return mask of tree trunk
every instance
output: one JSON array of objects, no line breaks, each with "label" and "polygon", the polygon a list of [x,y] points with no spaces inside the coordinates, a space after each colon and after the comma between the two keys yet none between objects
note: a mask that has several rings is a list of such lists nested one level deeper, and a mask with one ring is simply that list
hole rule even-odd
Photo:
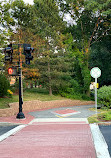
[{"label": "tree trunk", "polygon": [[49,80],[49,95],[52,95],[52,91],[51,82],[50,69],[50,63],[48,61],[48,68],[49,78],[48,76]]},{"label": "tree trunk", "polygon": [[37,85],[37,81],[35,81],[35,89]]},{"label": "tree trunk", "polygon": [[33,88],[33,83],[30,83],[30,87]]},{"label": "tree trunk", "polygon": [[89,98],[90,96],[90,90],[91,89],[87,90],[86,94]]},{"label": "tree trunk", "polygon": [[51,97],[52,93],[52,89],[50,85],[49,90],[49,94]]}]

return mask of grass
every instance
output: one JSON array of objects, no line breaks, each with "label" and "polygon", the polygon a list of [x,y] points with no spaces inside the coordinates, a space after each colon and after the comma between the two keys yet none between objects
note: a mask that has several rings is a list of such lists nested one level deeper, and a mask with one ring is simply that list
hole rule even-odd
[{"label": "grass", "polygon": [[89,123],[99,123],[100,122],[94,114],[93,116],[89,117],[88,120]]},{"label": "grass", "polygon": [[98,115],[98,118],[102,120],[109,121],[111,121],[111,110],[106,112],[105,112],[100,115]]},{"label": "grass", "polygon": [[36,100],[45,101],[57,100],[61,100],[65,99],[65,98],[58,95],[51,95],[51,97],[46,89],[37,89],[33,88],[35,89],[27,89],[24,93],[24,101]]},{"label": "grass", "polygon": [[18,96],[19,95],[15,95],[11,98],[0,98],[0,109],[8,108],[9,107],[8,104],[14,102],[18,102],[19,101]]},{"label": "grass", "polygon": [[[34,89],[28,89],[24,92],[23,99],[25,101],[37,100],[44,101],[58,100],[62,100],[67,99],[58,95],[54,95],[50,96],[47,90],[43,89],[38,89],[32,88]],[[0,98],[0,109],[8,108],[9,107],[8,105],[9,103],[18,102],[19,100],[19,96],[17,95],[13,95],[13,97],[11,98]]]},{"label": "grass", "polygon": [[[101,113],[96,115],[98,116],[94,115],[88,118],[89,123],[96,123],[105,122],[107,121],[111,122],[111,109],[108,110],[104,109],[100,109],[97,111]],[[92,110],[93,110],[93,109],[92,108]]]}]

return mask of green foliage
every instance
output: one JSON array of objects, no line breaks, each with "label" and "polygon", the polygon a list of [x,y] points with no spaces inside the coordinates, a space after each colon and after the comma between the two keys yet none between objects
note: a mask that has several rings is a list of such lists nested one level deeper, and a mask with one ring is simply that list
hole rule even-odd
[{"label": "green foliage", "polygon": [[96,116],[92,116],[88,118],[88,122],[91,123],[98,123],[99,122]]},{"label": "green foliage", "polygon": [[109,121],[111,120],[111,111],[107,111],[109,112],[102,113],[97,117],[102,120]]},{"label": "green foliage", "polygon": [[82,67],[81,71],[82,71],[83,80],[84,84],[84,89],[83,89],[86,94],[89,90],[89,86],[91,82],[91,78],[89,68],[88,70],[87,66],[83,66],[85,67]]},{"label": "green foliage", "polygon": [[[82,100],[82,94],[79,94],[73,93],[70,91],[69,93],[63,92],[60,93],[61,96],[64,97],[72,99],[75,99]],[[70,89],[69,88],[69,90],[70,90]],[[72,93],[72,94],[71,95],[71,93]]]},{"label": "green foliage", "polygon": [[[32,88],[30,89],[26,89],[26,91],[22,94],[24,95],[23,100],[26,101],[36,100],[45,101],[57,100],[61,100],[66,99],[60,96],[56,95],[49,96],[48,91],[46,89],[40,88]],[[12,97],[13,98],[0,98],[0,109],[9,108],[9,105],[7,104],[15,102],[19,102],[19,96],[14,94]]]},{"label": "green foliage", "polygon": [[100,0],[102,1],[98,0],[89,0],[91,1],[87,0],[85,2],[85,7],[89,9],[89,8],[93,10],[94,13],[98,11],[99,10],[102,15],[106,15],[111,14],[111,9],[110,11],[111,4],[111,0]]},{"label": "green foliage", "polygon": [[[40,77],[39,83],[51,91],[51,88],[54,93],[59,93],[63,95],[72,96],[83,98],[86,98],[85,94],[89,95],[89,87],[91,79],[88,62],[89,60],[89,53],[91,52],[92,57],[91,58],[90,67],[97,66],[103,71],[101,78],[101,85],[104,84],[108,85],[111,81],[111,77],[110,73],[111,69],[110,62],[109,62],[111,55],[110,50],[110,41],[106,48],[105,44],[104,46],[103,36],[109,36],[110,32],[110,19],[111,21],[110,12],[110,0],[102,1],[96,0],[87,1],[81,0],[66,0],[65,2],[62,0],[35,0],[33,5],[25,4],[23,0],[15,0],[4,3],[0,3],[1,14],[0,21],[2,20],[2,27],[4,28],[0,36],[2,46],[4,43],[4,39],[9,36],[10,36],[11,28],[16,22],[16,31],[17,37],[14,33],[12,40],[18,43],[19,37],[21,38],[19,42],[22,43],[31,43],[35,49],[35,52],[33,64],[28,67],[31,68],[38,68],[41,76]],[[63,21],[64,13],[69,13],[76,24],[67,27]],[[90,46],[100,40],[99,47],[95,44],[92,48],[92,53],[90,50]],[[14,86],[18,88],[17,82]],[[8,30],[4,31],[7,26]],[[110,40],[107,38],[106,43]],[[106,65],[104,61],[107,61]],[[100,59],[100,57],[105,59]],[[15,36],[17,38],[13,38]],[[96,58],[98,55],[98,59]]]},{"label": "green foliage", "polygon": [[91,78],[89,69],[87,63],[86,59],[85,61],[85,55],[84,57],[83,52],[80,52],[79,50],[75,52],[74,53],[76,57],[76,60],[74,64],[75,73],[75,77],[79,84],[82,91],[82,92],[87,94],[89,91],[89,86],[91,82]]},{"label": "green foliage", "polygon": [[55,54],[51,52],[47,58],[47,54],[46,56],[44,51],[44,56],[41,58],[36,59],[35,62],[36,67],[39,69],[40,75],[40,81],[39,79],[40,84],[48,89],[51,87],[53,92],[55,93],[59,93],[59,91],[64,91],[68,88],[70,83],[69,82],[70,78],[71,80],[71,75],[70,70],[72,69],[71,67],[71,63],[72,59],[67,57],[67,55],[61,52],[55,53]]},{"label": "green foliage", "polygon": [[0,52],[0,68],[4,67],[3,66],[3,64],[4,54],[3,56]]},{"label": "green foliage", "polygon": [[26,92],[33,93],[34,93],[37,94],[35,93],[41,94],[48,95],[48,90],[44,88],[32,88],[30,89],[26,89]]},{"label": "green foliage", "polygon": [[74,89],[72,90],[76,92],[76,93],[81,92],[80,86],[78,82],[76,80],[72,79],[70,81],[70,87]]},{"label": "green foliage", "polygon": [[[19,92],[19,81],[18,79],[12,87],[11,85],[11,90],[14,92]],[[27,87],[26,82],[27,81],[23,80],[22,79],[23,87],[24,92]]]},{"label": "green foliage", "polygon": [[100,68],[102,73],[100,78],[98,78],[98,81],[100,85],[100,87],[104,85],[108,85],[107,86],[111,84],[111,61],[110,63],[111,59],[111,44],[110,46],[111,40],[110,35],[106,37],[105,37],[101,40],[99,41],[91,47],[91,50],[89,60],[89,65],[90,69],[94,67],[98,67]]},{"label": "green foliage", "polygon": [[101,87],[98,91],[98,102],[101,106],[102,108],[107,107],[107,108],[111,108],[111,86],[105,86]]},{"label": "green foliage", "polygon": [[0,74],[0,97],[3,97],[7,95],[7,90],[9,89],[10,85],[10,84],[6,77],[2,74]]},{"label": "green foliage", "polygon": [[18,26],[20,27],[24,27],[24,29],[29,27],[30,28],[33,17],[32,6],[27,4],[24,4],[26,3],[22,0],[14,0],[13,2],[12,0],[11,7],[12,9],[11,14],[14,19],[14,22],[17,23]]},{"label": "green foliage", "polygon": [[8,89],[7,92],[7,96],[10,98],[12,98],[13,92],[12,91]]},{"label": "green foliage", "polygon": [[59,31],[64,28],[61,27],[63,27],[63,23],[62,18],[60,18],[59,14],[59,10],[57,5],[56,4],[54,0],[46,0],[48,1],[42,0],[35,0],[34,2],[35,18],[34,16],[35,20],[34,26],[36,26],[36,29],[41,36],[44,37],[48,37],[55,38],[57,35],[57,31]]},{"label": "green foliage", "polygon": [[13,18],[12,19],[10,9],[11,7],[10,2],[5,1],[1,1],[0,4],[0,27],[1,25],[0,30],[0,46],[3,47],[6,43],[7,45],[7,41],[12,33],[11,32],[11,27],[14,23]]}]

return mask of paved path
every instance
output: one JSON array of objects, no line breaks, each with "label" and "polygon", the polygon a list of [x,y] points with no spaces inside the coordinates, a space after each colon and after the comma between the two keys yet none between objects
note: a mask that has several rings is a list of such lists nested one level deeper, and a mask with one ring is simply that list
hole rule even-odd
[{"label": "paved path", "polygon": [[[1,139],[0,146],[0,157],[3,158],[21,158],[19,157],[28,158],[81,158],[96,158],[96,153],[100,156],[100,157],[97,158],[101,158],[101,151],[101,149],[99,150],[95,150],[95,148],[94,143],[98,148],[98,144],[94,142],[92,138],[96,141],[97,132],[92,135],[92,130],[89,125],[87,120],[88,119],[86,118],[96,113],[94,111],[90,111],[89,108],[94,107],[94,105],[91,106],[87,105],[88,106],[83,106],[65,107],[46,110],[38,111],[27,113],[25,113],[26,119],[21,120],[17,120],[16,117],[17,116],[0,118],[0,122],[8,122],[20,124],[25,124],[23,125],[18,126],[2,136],[1,135],[0,141]],[[5,135],[9,137],[5,138]],[[103,157],[102,158],[106,158],[107,156]],[[106,148],[106,152],[107,154],[107,150]],[[99,143],[101,144],[100,140]]]},{"label": "paved path", "polygon": [[[83,106],[79,106],[67,107],[55,108],[51,109],[38,111],[30,112],[29,114],[37,118],[55,118],[59,117],[64,118],[64,117],[73,118],[88,118],[90,116],[95,114],[95,111],[90,111],[89,108],[93,108],[96,106],[92,105],[83,105],[85,106],[81,105]],[[66,109],[67,111],[65,111]],[[71,110],[69,111],[67,110]],[[72,110],[72,113],[71,111]]]},{"label": "paved path", "polygon": [[95,150],[89,126],[89,124],[87,124],[86,120],[78,122],[70,119],[64,119],[54,120],[50,122],[47,120],[49,122],[44,122],[39,120],[39,122],[35,119],[32,124],[28,125],[24,128],[15,134],[14,134],[6,139],[0,143],[0,154],[1,158],[21,158],[19,157],[28,158],[79,158],[96,158]]}]

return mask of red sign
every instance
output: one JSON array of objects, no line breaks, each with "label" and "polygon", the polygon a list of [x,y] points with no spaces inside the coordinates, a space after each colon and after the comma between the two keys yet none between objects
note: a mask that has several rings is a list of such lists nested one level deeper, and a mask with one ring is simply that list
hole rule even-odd
[{"label": "red sign", "polygon": [[8,74],[11,75],[13,74],[13,69],[11,68],[8,69]]}]

